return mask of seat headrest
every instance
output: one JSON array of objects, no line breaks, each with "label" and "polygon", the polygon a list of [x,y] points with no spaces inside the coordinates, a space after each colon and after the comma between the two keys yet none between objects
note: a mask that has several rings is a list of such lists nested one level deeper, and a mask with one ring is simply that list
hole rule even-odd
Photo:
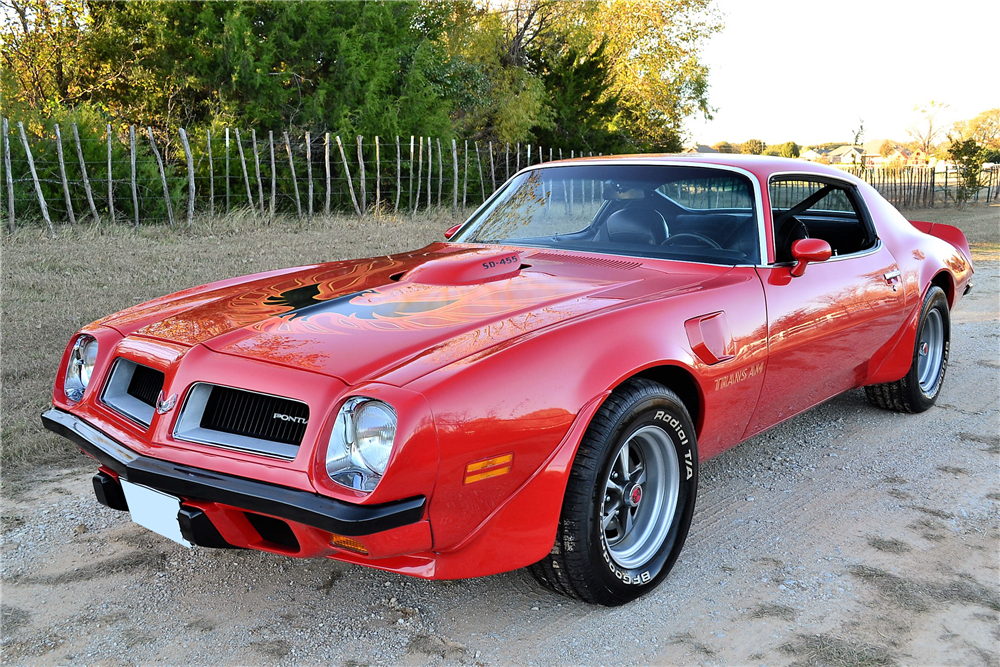
[{"label": "seat headrest", "polygon": [[610,215],[605,223],[609,241],[618,243],[651,244],[659,245],[666,239],[667,235],[666,225],[661,215],[654,210],[635,208],[628,208],[616,212]]}]

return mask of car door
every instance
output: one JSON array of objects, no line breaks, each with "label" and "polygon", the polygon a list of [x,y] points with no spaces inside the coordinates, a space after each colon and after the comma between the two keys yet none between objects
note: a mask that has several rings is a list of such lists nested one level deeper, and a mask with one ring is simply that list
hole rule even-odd
[{"label": "car door", "polygon": [[[863,383],[867,375],[869,358],[902,326],[904,300],[896,260],[878,238],[859,194],[850,183],[813,175],[791,175],[772,178],[769,190],[776,262],[758,268],[765,295],[768,315],[768,364],[757,408],[744,436],[749,437],[812,406]],[[810,263],[802,276],[792,277],[788,249],[796,234],[828,240],[834,254],[828,261]],[[789,234],[788,227],[795,227],[798,233]]]}]

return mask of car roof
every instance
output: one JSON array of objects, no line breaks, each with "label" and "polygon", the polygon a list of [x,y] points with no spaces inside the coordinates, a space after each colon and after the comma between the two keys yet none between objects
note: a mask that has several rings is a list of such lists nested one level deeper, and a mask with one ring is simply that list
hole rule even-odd
[{"label": "car roof", "polygon": [[773,174],[789,172],[812,173],[843,179],[857,183],[862,182],[848,172],[837,168],[804,160],[772,156],[715,153],[715,154],[684,153],[682,154],[633,154],[584,157],[559,160],[534,165],[530,168],[544,167],[551,164],[560,166],[633,161],[665,165],[676,164],[689,166],[693,164],[703,164],[707,166],[727,166],[740,168],[755,174],[764,185]]}]

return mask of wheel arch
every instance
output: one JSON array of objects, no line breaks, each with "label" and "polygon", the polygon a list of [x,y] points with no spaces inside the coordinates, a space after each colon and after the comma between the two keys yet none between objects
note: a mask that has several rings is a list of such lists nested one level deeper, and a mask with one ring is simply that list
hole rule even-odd
[{"label": "wheel arch", "polygon": [[702,413],[703,397],[701,389],[692,372],[682,366],[670,364],[663,364],[644,369],[631,375],[619,382],[615,389],[628,379],[635,378],[645,378],[656,382],[675,392],[685,406],[696,428],[696,436],[700,436],[702,428]]},{"label": "wheel arch", "polygon": [[[938,286],[944,291],[950,308],[954,307],[955,287],[952,275],[945,269],[940,269],[932,278],[928,286],[928,290],[932,286]],[[926,291],[921,296],[921,304]]]}]

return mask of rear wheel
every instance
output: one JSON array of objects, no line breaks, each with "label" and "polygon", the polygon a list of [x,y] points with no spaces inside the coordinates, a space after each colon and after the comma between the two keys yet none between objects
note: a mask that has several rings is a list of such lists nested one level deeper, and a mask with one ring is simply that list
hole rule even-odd
[{"label": "rear wheel", "polygon": [[551,590],[596,604],[619,605],[635,599],[655,587],[673,566],[686,538],[694,508],[697,484],[697,452],[693,423],[683,403],[673,392],[653,381],[639,379],[627,381],[607,399],[593,419],[583,439],[572,468],[553,551],[530,569],[538,581]]},{"label": "rear wheel", "polygon": [[950,316],[946,295],[940,287],[931,286],[925,297],[921,312],[911,366],[906,376],[895,382],[866,386],[865,391],[870,402],[881,408],[910,413],[925,411],[935,403],[942,387],[948,361],[950,342]]}]

